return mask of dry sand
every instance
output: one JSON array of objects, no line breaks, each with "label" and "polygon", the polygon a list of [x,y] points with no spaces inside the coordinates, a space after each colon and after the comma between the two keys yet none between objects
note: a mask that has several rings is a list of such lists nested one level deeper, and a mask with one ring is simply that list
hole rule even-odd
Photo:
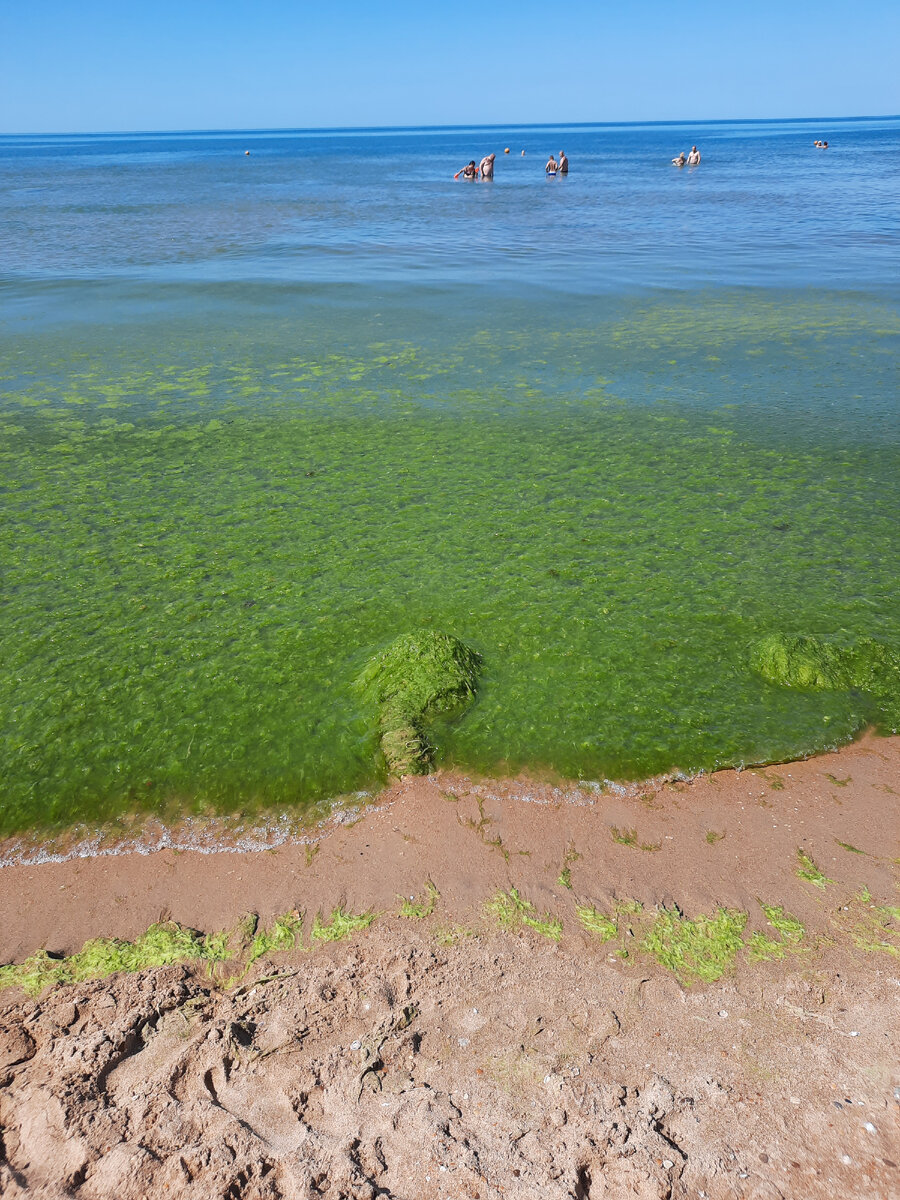
[{"label": "dry sand", "polygon": [[[38,946],[67,953],[98,934],[133,937],[162,916],[206,931],[231,926],[242,913],[326,912],[336,905],[383,914],[354,940],[262,960],[241,987],[225,987],[199,968],[173,967],[62,988],[30,1001],[11,990],[0,993],[0,1189],[3,1197],[291,1197],[504,1198],[589,1197],[893,1198],[900,1196],[900,959],[856,946],[866,906],[900,904],[900,739],[867,738],[834,754],[789,765],[605,790],[521,780],[479,781],[447,774],[398,782],[360,819],[260,853],[165,851],[3,867],[0,961],[20,960]],[[724,906],[750,912],[748,930],[767,928],[759,901],[780,905],[804,922],[808,949],[776,962],[746,962],[715,983],[684,985],[638,949],[640,928],[624,961],[586,933],[576,920],[575,901],[607,910],[626,899],[680,908],[688,917]],[[484,901],[511,886],[564,925],[558,944],[530,928],[502,932],[484,916]],[[422,921],[398,918],[399,895],[422,894],[427,879],[440,891],[434,914]],[[798,847],[831,879],[823,890],[797,877]]]}]

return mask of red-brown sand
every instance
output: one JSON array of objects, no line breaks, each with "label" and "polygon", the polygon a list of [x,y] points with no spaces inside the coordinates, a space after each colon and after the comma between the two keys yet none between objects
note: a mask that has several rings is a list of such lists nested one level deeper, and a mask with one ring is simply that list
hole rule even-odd
[{"label": "red-brown sand", "polygon": [[[604,1197],[900,1197],[900,959],[889,949],[863,949],[856,918],[900,903],[900,739],[868,736],[838,752],[798,763],[604,791],[524,780],[477,780],[446,773],[396,783],[352,824],[334,823],[269,851],[133,853],[0,868],[0,961],[19,961],[37,947],[72,953],[90,936],[133,937],[162,917],[206,931],[231,927],[244,912],[324,914],[338,904],[383,915],[354,941],[278,956],[257,964],[245,987],[223,986],[198,969],[177,967],[57,989],[32,1002],[11,990],[0,994],[0,1194],[43,1197],[376,1197]],[[722,980],[686,987],[638,948],[623,961],[580,928],[575,902],[610,911],[622,900],[678,908],[689,917],[724,907],[749,912],[748,930],[768,930],[761,903],[781,906],[807,926],[806,949],[779,962],[740,962]],[[510,887],[564,924],[558,944],[530,928],[501,932],[484,916],[484,901]],[[440,892],[434,915],[420,921],[398,918],[399,896],[422,895],[427,880]],[[797,876],[800,849],[829,880],[823,888]]]}]

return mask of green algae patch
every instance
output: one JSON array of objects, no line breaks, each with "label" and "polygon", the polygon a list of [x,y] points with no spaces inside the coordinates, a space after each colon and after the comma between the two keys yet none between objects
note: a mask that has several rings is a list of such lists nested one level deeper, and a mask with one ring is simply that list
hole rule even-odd
[{"label": "green algae patch", "polygon": [[851,640],[814,636],[795,636],[773,633],[760,639],[751,648],[750,659],[753,669],[770,683],[785,687],[812,690],[857,690],[873,696],[881,716],[881,723],[891,732],[896,732],[900,723],[900,648],[869,636]]},{"label": "green algae patch", "polygon": [[378,915],[372,910],[357,914],[347,911],[341,905],[332,910],[330,920],[324,921],[318,913],[315,918],[310,935],[313,940],[325,942],[335,942],[344,940],[358,932],[369,928]]},{"label": "green algae patch", "polygon": [[271,953],[288,951],[294,949],[301,934],[303,921],[300,913],[294,912],[277,916],[269,927],[255,932],[248,949],[244,975],[257,960]]},{"label": "green algae patch", "polygon": [[482,660],[480,655],[455,637],[432,630],[422,630],[399,638],[373,658],[358,678],[357,687],[378,712],[381,749],[389,769],[394,775],[427,774],[432,769],[433,749],[427,735],[427,727],[436,716],[457,713],[474,699]]},{"label": "green algae patch", "polygon": [[507,891],[500,891],[484,905],[485,916],[494,921],[502,928],[510,931],[524,926],[532,929],[551,940],[558,942],[562,936],[563,928],[561,920],[547,913],[542,917],[537,916],[534,905],[523,897],[514,886]]},{"label": "green algae patch", "polygon": [[618,922],[592,905],[576,905],[576,914],[581,925],[588,933],[600,940],[601,944],[614,939],[618,936]]},{"label": "green algae patch", "polygon": [[743,932],[747,919],[746,912],[718,908],[713,916],[700,915],[694,921],[684,917],[677,908],[661,910],[640,944],[641,949],[661,965],[674,973],[686,987],[696,981],[713,982],[732,969],[738,952],[743,948]]},{"label": "green algae patch", "polygon": [[433,882],[428,880],[425,886],[425,897],[421,902],[413,898],[400,897],[401,903],[398,915],[403,918],[412,919],[423,919],[433,914],[440,893]]},{"label": "green algae patch", "polygon": [[865,888],[846,905],[842,906],[831,918],[832,927],[850,939],[856,948],[869,953],[885,953],[894,957],[900,957],[900,906],[877,905],[866,887]]},{"label": "green algae patch", "polygon": [[750,961],[780,960],[799,950],[806,932],[805,927],[798,919],[785,912],[782,906],[768,905],[760,902],[768,923],[779,935],[778,941],[759,931],[752,934],[747,945],[747,956]]},{"label": "green algae patch", "polygon": [[835,882],[823,873],[811,857],[801,849],[797,849],[797,856],[798,866],[795,873],[798,878],[810,883],[824,891],[827,885]]},{"label": "green algae patch", "polygon": [[0,968],[0,989],[19,985],[30,995],[36,995],[50,986],[103,978],[119,972],[132,973],[150,968],[192,961],[216,962],[232,956],[226,941],[219,935],[204,936],[196,931],[172,922],[155,924],[132,942],[111,938],[97,938],[87,941],[79,952],[68,957],[54,956],[41,949],[20,964],[12,964]]}]

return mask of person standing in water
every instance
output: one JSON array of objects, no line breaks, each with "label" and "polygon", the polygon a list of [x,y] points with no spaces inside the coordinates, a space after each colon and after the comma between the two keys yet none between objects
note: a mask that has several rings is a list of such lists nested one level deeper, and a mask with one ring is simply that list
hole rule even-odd
[{"label": "person standing in water", "polygon": [[478,176],[478,168],[474,160],[471,160],[468,164],[454,175],[454,179],[458,179],[461,173],[466,180],[475,180]]},{"label": "person standing in water", "polygon": [[494,172],[494,168],[495,152],[483,157],[480,163],[479,168],[481,175],[483,181],[488,180],[493,180]]},{"label": "person standing in water", "polygon": [[545,168],[545,173],[548,175],[556,175],[558,169],[558,165],[551,152],[551,154]]},{"label": "person standing in water", "polygon": [[568,175],[569,163],[564,151],[559,152],[558,172],[562,175]]},{"label": "person standing in water", "polygon": [[679,167],[683,167],[687,161],[686,156],[682,150],[677,157],[672,159],[672,164]]},{"label": "person standing in water", "polygon": [[701,161],[701,154],[695,145],[693,145],[687,157],[687,165],[692,166],[698,165]]}]

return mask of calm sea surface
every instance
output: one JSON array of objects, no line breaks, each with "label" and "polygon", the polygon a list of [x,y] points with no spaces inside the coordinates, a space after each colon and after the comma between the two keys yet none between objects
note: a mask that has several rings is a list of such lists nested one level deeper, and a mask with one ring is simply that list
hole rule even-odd
[{"label": "calm sea surface", "polygon": [[[454,632],[482,652],[485,670],[476,706],[437,736],[440,761],[488,771],[525,767],[592,779],[776,759],[833,745],[872,721],[891,727],[871,695],[773,689],[748,669],[748,646],[770,630],[900,639],[900,390],[900,119],[736,124],[0,137],[0,761],[0,832],[150,808],[162,812],[299,804],[378,783],[377,735],[352,683],[367,659],[395,636],[423,626]],[[498,153],[493,183],[453,181],[455,170],[493,150]],[[674,169],[669,159],[696,142],[704,157],[699,169]],[[570,176],[545,179],[546,156],[566,150]]]}]

